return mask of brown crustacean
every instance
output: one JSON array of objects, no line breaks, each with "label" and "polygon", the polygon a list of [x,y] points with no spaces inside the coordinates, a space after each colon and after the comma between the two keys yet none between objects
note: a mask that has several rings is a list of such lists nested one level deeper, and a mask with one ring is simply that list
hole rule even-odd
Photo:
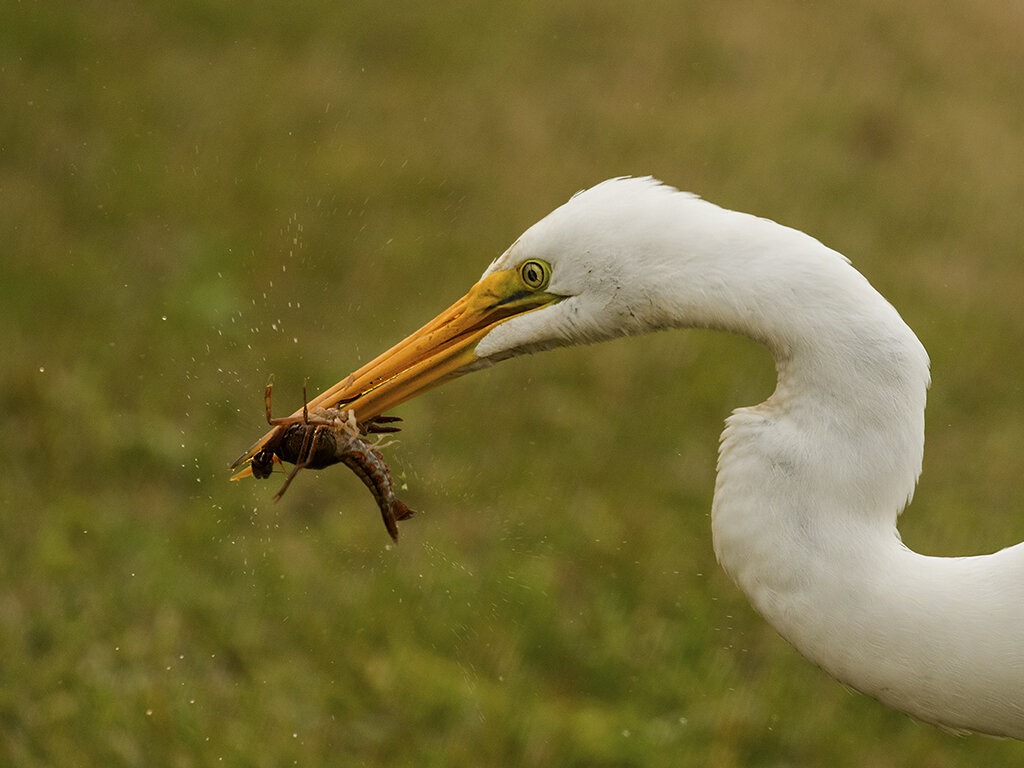
[{"label": "brown crustacean", "polygon": [[392,539],[397,542],[398,536],[397,522],[411,517],[415,512],[395,496],[388,466],[377,446],[364,439],[364,435],[396,432],[399,428],[393,424],[401,419],[381,415],[361,424],[357,423],[354,413],[341,407],[318,408],[311,414],[305,404],[301,415],[274,419],[271,408],[272,384],[265,389],[266,416],[270,425],[283,428],[251,458],[248,467],[254,477],[264,479],[270,476],[275,463],[287,462],[295,464],[275,498],[280,499],[300,469],[320,469],[339,463],[348,466],[370,490],[380,509],[384,523]]}]

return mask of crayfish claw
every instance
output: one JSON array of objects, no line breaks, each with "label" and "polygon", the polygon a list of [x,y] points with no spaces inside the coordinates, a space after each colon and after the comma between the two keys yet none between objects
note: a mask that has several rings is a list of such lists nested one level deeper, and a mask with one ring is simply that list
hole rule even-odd
[{"label": "crayfish claw", "polygon": [[360,431],[364,434],[382,434],[399,432],[401,428],[397,426],[386,426],[402,421],[401,417],[388,416],[378,415],[360,424]]}]

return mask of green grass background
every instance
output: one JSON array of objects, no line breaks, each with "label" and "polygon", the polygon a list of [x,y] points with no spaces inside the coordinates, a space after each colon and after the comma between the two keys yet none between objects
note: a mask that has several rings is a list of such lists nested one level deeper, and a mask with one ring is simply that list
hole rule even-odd
[{"label": "green grass background", "polygon": [[911,547],[937,555],[985,552],[1024,539],[1019,448],[1024,437],[1024,265],[1024,11],[1005,0],[823,2],[371,2],[29,1],[0,3],[0,444],[0,764],[16,766],[533,766],[1017,766],[1024,762],[1020,743],[943,734],[845,689],[805,661],[760,619],[714,562],[708,520],[718,431],[731,408],[760,401],[773,389],[771,359],[751,342],[707,332],[673,333],[508,362],[401,407],[408,426],[388,457],[418,515],[392,548],[366,489],[345,469],[303,474],[280,504],[271,503],[279,481],[228,483],[227,464],[263,431],[262,388],[272,376],[281,412],[299,405],[304,378],[318,392],[455,300],[522,230],[577,190],[614,175],[650,173],[722,204],[790,223],[849,255],[917,331],[934,359],[923,483],[901,529]]}]

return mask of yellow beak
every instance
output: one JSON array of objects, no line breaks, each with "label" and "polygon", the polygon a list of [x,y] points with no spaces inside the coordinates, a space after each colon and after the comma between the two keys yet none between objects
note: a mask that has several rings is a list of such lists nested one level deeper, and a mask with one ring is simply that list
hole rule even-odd
[{"label": "yellow beak", "polygon": [[[518,270],[505,270],[491,274],[474,285],[466,295],[414,333],[310,401],[308,407],[311,413],[317,408],[339,407],[355,411],[358,422],[366,422],[427,390],[461,374],[478,359],[475,352],[478,342],[495,326],[513,317],[560,301],[563,297],[525,287]],[[231,479],[251,475],[248,464],[283,426],[271,430],[233,463],[232,468],[247,465]],[[292,417],[301,417],[301,408]]]}]

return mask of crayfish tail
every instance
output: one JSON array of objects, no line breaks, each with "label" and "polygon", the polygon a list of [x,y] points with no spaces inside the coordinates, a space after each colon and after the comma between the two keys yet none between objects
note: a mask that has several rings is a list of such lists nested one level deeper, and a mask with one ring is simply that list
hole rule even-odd
[{"label": "crayfish tail", "polygon": [[393,509],[396,520],[403,521],[408,519],[414,516],[415,510],[409,508],[406,504],[396,498],[393,503]]}]

